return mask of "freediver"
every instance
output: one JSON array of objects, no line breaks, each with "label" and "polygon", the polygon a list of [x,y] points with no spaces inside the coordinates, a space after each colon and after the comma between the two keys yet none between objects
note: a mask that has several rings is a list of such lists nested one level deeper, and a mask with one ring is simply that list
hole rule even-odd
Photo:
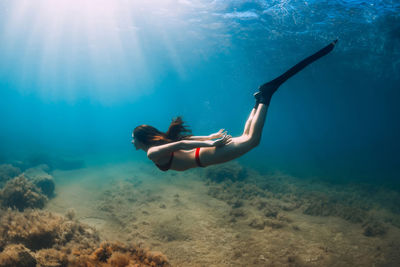
[{"label": "freediver", "polygon": [[260,142],[263,128],[265,121],[268,107],[272,96],[283,83],[310,64],[315,61],[331,52],[338,41],[335,40],[314,54],[306,58],[275,79],[260,86],[258,91],[254,94],[256,103],[249,116],[245,124],[244,130],[242,135],[238,137],[233,137],[229,135],[222,129],[216,133],[208,136],[193,136],[185,125],[180,117],[173,120],[169,127],[168,131],[164,133],[149,125],[141,125],[136,127],[132,134],[132,142],[138,151],[140,149],[147,152],[147,157],[154,162],[159,169],[163,171],[171,170],[182,171],[197,167],[205,167],[230,161],[241,156],[257,146]]}]

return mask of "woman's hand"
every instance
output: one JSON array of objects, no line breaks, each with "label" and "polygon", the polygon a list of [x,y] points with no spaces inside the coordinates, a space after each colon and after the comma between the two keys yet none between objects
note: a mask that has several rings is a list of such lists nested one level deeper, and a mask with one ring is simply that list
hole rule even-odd
[{"label": "woman's hand", "polygon": [[227,134],[227,130],[226,132],[225,129],[220,129],[218,132],[210,135],[209,138],[212,139],[222,138],[223,136]]},{"label": "woman's hand", "polygon": [[213,146],[217,147],[221,147],[231,142],[232,141],[232,137],[231,135],[227,135],[226,133],[227,132],[223,133],[222,137],[214,141],[213,142]]}]

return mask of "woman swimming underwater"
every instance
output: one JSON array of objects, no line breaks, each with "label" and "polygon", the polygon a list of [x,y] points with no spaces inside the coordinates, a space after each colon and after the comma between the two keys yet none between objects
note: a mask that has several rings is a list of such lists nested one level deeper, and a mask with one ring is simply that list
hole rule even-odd
[{"label": "woman swimming underwater", "polygon": [[162,132],[151,126],[147,125],[141,125],[135,128],[132,134],[132,142],[137,149],[141,149],[147,152],[148,158],[152,160],[160,170],[165,171],[170,169],[178,171],[183,171],[191,168],[200,167],[204,167],[229,161],[239,157],[257,146],[260,141],[268,107],[272,96],[281,85],[291,77],[310,64],[332,51],[337,41],[336,40],[314,54],[306,58],[275,79],[259,87],[259,91],[254,94],[256,103],[249,116],[245,124],[244,130],[242,135],[238,137],[232,137],[222,130],[209,136],[195,136],[191,135],[189,130],[184,126],[181,118],[174,119],[166,133]]}]

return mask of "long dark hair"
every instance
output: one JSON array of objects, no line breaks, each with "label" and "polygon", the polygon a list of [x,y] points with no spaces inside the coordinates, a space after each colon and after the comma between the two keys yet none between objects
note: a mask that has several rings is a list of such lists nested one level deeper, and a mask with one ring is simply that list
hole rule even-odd
[{"label": "long dark hair", "polygon": [[154,127],[147,125],[141,125],[136,127],[133,132],[133,135],[135,139],[151,147],[152,146],[162,145],[168,143],[178,141],[192,136],[191,131],[188,127],[184,125],[183,119],[179,116],[174,118],[171,123],[166,133],[160,131]]}]

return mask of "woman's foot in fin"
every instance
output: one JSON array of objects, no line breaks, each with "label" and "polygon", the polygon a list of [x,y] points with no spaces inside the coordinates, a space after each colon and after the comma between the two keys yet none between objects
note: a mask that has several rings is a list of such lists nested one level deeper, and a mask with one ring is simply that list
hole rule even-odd
[{"label": "woman's foot in fin", "polygon": [[263,104],[269,105],[270,100],[272,96],[277,90],[281,84],[276,82],[274,81],[276,80],[273,80],[269,82],[264,84],[259,87],[259,92],[258,96],[260,100],[260,103],[265,103]]},{"label": "woman's foot in fin", "polygon": [[262,92],[258,91],[257,92],[253,94],[256,100],[256,104],[255,104],[254,108],[257,108],[259,103],[262,103],[266,105],[269,105],[270,99],[269,97],[269,99],[263,96]]}]

